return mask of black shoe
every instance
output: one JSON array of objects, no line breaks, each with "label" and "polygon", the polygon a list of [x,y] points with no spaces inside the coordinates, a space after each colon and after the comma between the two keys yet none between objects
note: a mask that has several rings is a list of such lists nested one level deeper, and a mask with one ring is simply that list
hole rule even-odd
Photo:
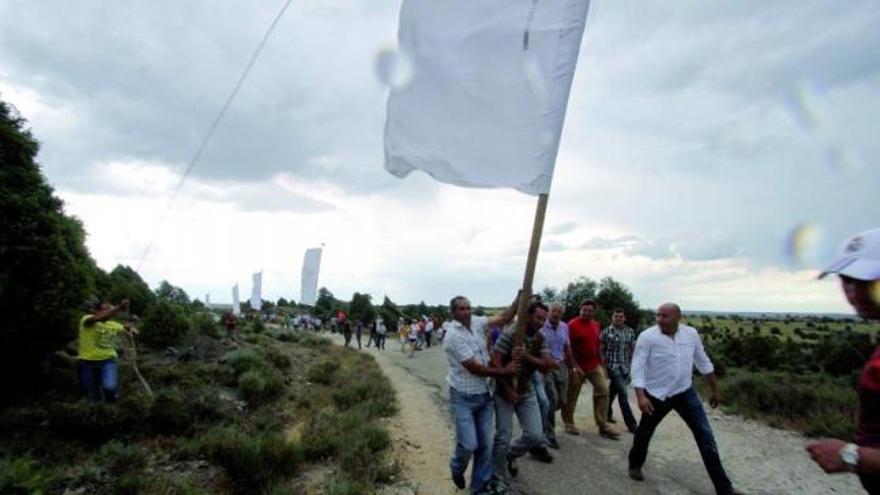
[{"label": "black shoe", "polygon": [[548,439],[547,443],[548,447],[552,448],[553,449],[557,450],[561,449],[556,439]]},{"label": "black shoe", "polygon": [[635,434],[637,429],[637,425],[631,425],[627,427],[628,431],[632,434]]},{"label": "black shoe", "polygon": [[507,462],[507,466],[510,476],[513,478],[517,477],[519,472],[517,464],[516,459],[508,454],[506,457]]},{"label": "black shoe", "polygon": [[644,481],[644,477],[640,468],[638,468],[630,467],[628,471],[629,477],[634,480],[639,481]]},{"label": "black shoe", "polygon": [[607,418],[607,422],[610,423],[615,424],[618,422],[610,416]]},{"label": "black shoe", "polygon": [[542,448],[538,449],[534,449],[529,452],[533,457],[541,462],[548,463],[548,464],[553,462],[554,458],[546,448]]},{"label": "black shoe", "polygon": [[464,473],[452,473],[452,479],[455,485],[458,489],[464,489],[466,486],[466,482],[464,477]]}]

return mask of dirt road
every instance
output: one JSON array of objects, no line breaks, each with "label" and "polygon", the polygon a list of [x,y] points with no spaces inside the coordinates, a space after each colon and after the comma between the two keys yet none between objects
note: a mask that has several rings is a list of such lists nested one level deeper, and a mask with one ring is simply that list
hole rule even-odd
[{"label": "dirt road", "polygon": [[[587,385],[578,403],[576,422],[586,433],[578,437],[557,433],[561,449],[553,452],[557,459],[550,466],[527,458],[519,462],[520,474],[514,487],[521,494],[538,495],[594,493],[609,494],[709,494],[714,493],[689,430],[675,413],[670,413],[655,433],[645,470],[646,482],[640,483],[628,479],[626,457],[633,436],[625,433],[620,441],[607,440],[599,436],[593,423],[590,390]],[[445,379],[447,368],[445,353],[439,346],[417,352],[413,359],[401,354],[397,341],[389,341],[385,352],[363,349],[375,357],[397,389],[401,405],[401,413],[391,426],[395,440],[402,448],[406,467],[403,474],[411,481],[417,493],[432,494],[465,493],[454,490],[448,470],[448,458],[453,442]],[[807,439],[795,433],[771,428],[756,422],[712,410],[709,414],[724,465],[737,488],[751,494],[851,494],[862,493],[858,480],[852,475],[827,476],[812,463],[804,450]]]}]

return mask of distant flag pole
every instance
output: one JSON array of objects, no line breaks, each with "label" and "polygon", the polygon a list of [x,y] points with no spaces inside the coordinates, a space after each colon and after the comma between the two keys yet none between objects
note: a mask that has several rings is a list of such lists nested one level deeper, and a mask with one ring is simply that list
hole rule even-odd
[{"label": "distant flag pole", "polygon": [[521,343],[526,330],[526,318],[549,195],[569,94],[591,0],[444,0],[402,0],[398,35],[399,58],[412,65],[412,76],[392,83],[388,101],[385,134],[385,169],[399,178],[420,169],[438,181],[469,187],[510,187],[538,198],[518,312],[516,341]]},{"label": "distant flag pole", "polygon": [[323,243],[321,247],[306,249],[303,262],[301,276],[301,290],[300,303],[311,306],[315,305],[317,298],[317,293],[318,281]]},{"label": "distant flag pole", "polygon": [[232,296],[233,300],[232,305],[232,310],[233,314],[237,316],[240,315],[240,309],[239,288],[237,282],[232,289]]}]

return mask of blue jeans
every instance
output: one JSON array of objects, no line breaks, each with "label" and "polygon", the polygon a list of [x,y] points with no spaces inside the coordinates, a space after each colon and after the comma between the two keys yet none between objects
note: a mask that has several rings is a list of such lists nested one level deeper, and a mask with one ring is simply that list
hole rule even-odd
[{"label": "blue jeans", "polygon": [[464,473],[472,454],[474,459],[471,480],[471,494],[488,494],[490,481],[492,476],[492,443],[493,410],[491,397],[488,393],[480,394],[462,394],[450,386],[450,407],[455,425],[455,449],[450,461],[450,468],[453,474]]},{"label": "blue jeans", "polygon": [[[519,402],[514,405],[505,400],[500,393],[495,395],[496,431],[493,450],[494,462],[494,470],[493,481],[496,485],[507,483],[507,470],[506,457],[517,458],[526,454],[529,450],[546,448],[536,393],[530,392],[520,396]],[[513,429],[512,418],[515,411],[522,430],[522,436],[511,443]]]},{"label": "blue jeans", "polygon": [[546,433],[548,428],[550,405],[548,396],[545,389],[545,384],[544,375],[538,371],[534,371],[532,378],[533,387],[535,391],[539,409],[542,427],[542,431],[545,433],[545,437],[547,437]]},{"label": "blue jeans", "polygon": [[646,393],[653,406],[654,410],[653,414],[642,414],[635,435],[632,448],[629,453],[629,467],[634,468],[641,468],[646,460],[649,443],[656,428],[662,420],[671,410],[675,410],[691,430],[696,442],[704,464],[715,488],[717,494],[726,495],[733,493],[733,487],[722,465],[715,440],[701,401],[692,387],[685,392],[669,397],[665,400],[661,400]]},{"label": "blue jeans", "polygon": [[85,392],[88,399],[96,402],[101,400],[103,391],[103,398],[108,402],[114,402],[118,397],[118,369],[116,360],[112,359],[96,361],[79,359],[78,363],[78,367],[80,382]]},{"label": "blue jeans", "polygon": [[636,429],[637,423],[634,416],[628,399],[627,386],[627,375],[619,370],[610,371],[609,382],[610,380],[608,410],[608,419],[612,419],[612,406],[614,402],[615,396],[617,396],[622,416],[628,430],[632,431]]}]

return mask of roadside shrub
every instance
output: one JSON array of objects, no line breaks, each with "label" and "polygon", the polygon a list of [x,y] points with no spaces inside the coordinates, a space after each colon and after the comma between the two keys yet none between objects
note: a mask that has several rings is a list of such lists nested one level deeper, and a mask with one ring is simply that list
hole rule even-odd
[{"label": "roadside shrub", "polygon": [[388,431],[378,426],[361,423],[361,425],[346,435],[348,441],[341,443],[340,466],[346,474],[356,479],[372,482],[376,480],[383,457],[381,453],[391,445],[391,440]]},{"label": "roadside shrub", "polygon": [[278,396],[283,389],[284,385],[283,380],[280,375],[276,370],[264,367],[250,370],[242,374],[239,378],[238,386],[243,398],[248,402],[254,404],[262,404]]},{"label": "roadside shrub", "polygon": [[147,419],[150,411],[150,403],[148,399],[140,395],[131,394],[123,397],[117,404],[91,403],[85,400],[74,402],[62,402],[51,404],[47,407],[50,429],[60,436],[77,439],[90,444],[100,444],[122,433],[127,433],[140,430]]},{"label": "roadside shrub", "polygon": [[200,334],[206,335],[216,339],[222,338],[220,322],[215,321],[211,313],[204,312],[200,312],[193,315],[191,319],[191,325],[194,332]]},{"label": "roadside shrub", "polygon": [[339,364],[335,361],[329,359],[325,359],[318,362],[309,367],[306,372],[306,377],[308,381],[325,385],[329,385],[332,381],[335,373],[339,367]]},{"label": "roadside shrub", "polygon": [[252,348],[241,348],[231,352],[226,355],[226,362],[234,370],[236,375],[240,375],[247,371],[269,366],[258,352]]},{"label": "roadside shrub", "polygon": [[286,441],[280,434],[253,434],[231,427],[218,427],[208,431],[199,439],[195,441],[194,450],[214,463],[223,467],[231,479],[238,485],[251,491],[256,487],[265,487],[272,481],[280,477],[295,474],[303,458],[302,451],[298,445]]},{"label": "roadside shrub", "polygon": [[265,331],[266,327],[261,318],[257,317],[251,321],[249,327],[252,332],[257,333],[261,333]]},{"label": "roadside shrub", "polygon": [[148,307],[142,323],[140,335],[143,342],[151,347],[160,347],[173,345],[179,343],[188,333],[190,329],[190,323],[183,308],[176,303],[160,299]]},{"label": "roadside shrub", "polygon": [[115,476],[120,476],[138,469],[142,468],[146,462],[146,456],[141,450],[134,446],[124,444],[116,439],[105,444],[98,452],[97,459],[108,472]]},{"label": "roadside shrub", "polygon": [[191,416],[187,401],[179,387],[171,386],[157,390],[154,402],[151,408],[151,413],[150,417],[151,423],[161,431],[170,432],[181,432],[188,428],[191,424]]},{"label": "roadside shrub", "polygon": [[263,353],[266,359],[277,369],[283,371],[289,369],[291,365],[291,361],[289,357],[281,351],[274,347],[267,346],[263,348]]},{"label": "roadside shrub", "polygon": [[310,461],[318,461],[336,455],[342,440],[341,429],[341,419],[339,415],[330,411],[325,410],[319,412],[311,417],[305,427],[302,436],[302,442],[305,458]]},{"label": "roadside shrub", "polygon": [[60,474],[55,468],[45,467],[35,460],[27,457],[12,459],[0,459],[0,493],[13,493],[36,494],[50,493],[60,480]]}]

